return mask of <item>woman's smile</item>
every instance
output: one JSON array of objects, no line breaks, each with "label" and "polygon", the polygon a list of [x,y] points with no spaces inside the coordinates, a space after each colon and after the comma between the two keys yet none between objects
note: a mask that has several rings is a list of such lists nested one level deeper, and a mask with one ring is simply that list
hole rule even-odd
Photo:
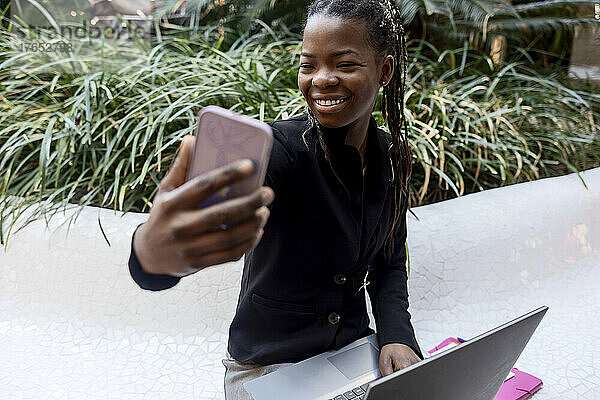
[{"label": "woman's smile", "polygon": [[324,96],[320,97],[313,97],[312,99],[315,106],[314,108],[320,113],[335,113],[341,111],[348,103],[350,99],[350,96],[343,97]]}]

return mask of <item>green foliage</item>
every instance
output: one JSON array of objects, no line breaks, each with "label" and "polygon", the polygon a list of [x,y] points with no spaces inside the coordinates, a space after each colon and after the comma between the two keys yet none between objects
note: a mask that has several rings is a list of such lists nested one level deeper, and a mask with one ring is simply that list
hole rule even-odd
[{"label": "green foliage", "polygon": [[[16,25],[0,34],[0,219],[10,232],[17,217],[30,205],[33,218],[50,215],[70,203],[108,207],[123,211],[148,211],[158,184],[172,162],[182,137],[193,132],[196,113],[204,105],[215,104],[265,120],[286,118],[303,112],[304,101],[296,86],[300,36],[281,30],[276,33],[263,24],[263,30],[252,36],[222,37],[217,26],[160,37],[156,43],[128,41],[121,43],[71,39],[74,51],[67,53],[22,51],[21,44],[28,41],[47,42],[62,40],[49,33],[16,33]],[[466,46],[452,51],[441,51],[420,40],[410,46],[409,88],[406,97],[411,149],[414,161],[411,206],[415,206],[489,188],[600,166],[600,95],[587,88],[570,88],[563,74],[543,76],[532,70],[526,58],[497,69],[485,55],[470,52]],[[379,107],[375,114],[382,124]]]},{"label": "green foliage", "polygon": [[[456,27],[455,22],[467,27],[483,29],[485,24],[500,18],[508,26],[537,27],[546,29],[554,24],[576,24],[586,20],[577,18],[577,12],[581,6],[594,8],[594,1],[586,0],[550,0],[538,1],[524,0],[518,1],[498,0],[395,0],[403,15],[405,24],[411,24],[415,18],[426,20],[430,23]],[[180,12],[190,15],[194,15],[204,23],[222,19],[252,20],[257,17],[269,22],[280,18],[287,24],[300,24],[310,0],[222,0],[218,2],[210,0],[162,0],[157,10],[158,15]],[[545,24],[538,20],[538,16],[546,18]]]},{"label": "green foliage", "polygon": [[[593,18],[595,1],[589,0],[448,0],[396,0],[403,16],[405,26],[411,37],[417,37],[444,49],[452,49],[461,46],[464,41],[468,41],[470,49],[490,53],[494,39],[500,37],[507,40],[498,59],[515,56],[523,48],[527,48],[535,62],[534,68],[541,71],[568,64],[575,28],[587,26],[600,26],[600,21]],[[191,27],[218,22],[222,25],[236,26],[245,29],[252,29],[250,22],[259,17],[271,26],[282,22],[297,33],[301,31],[305,10],[310,0],[293,1],[289,0],[222,0],[218,2],[205,0],[161,0],[157,15],[179,12],[189,16],[185,23]]]},{"label": "green foliage", "polygon": [[247,29],[252,21],[259,18],[269,24],[275,21],[294,27],[296,32],[300,31],[306,7],[311,2],[307,0],[222,0],[218,2],[211,0],[162,0],[156,10],[156,15],[170,15],[180,13],[190,16],[186,25],[200,24],[205,25],[217,22],[229,25],[235,25],[243,29]]},{"label": "green foliage", "polygon": [[431,17],[435,15],[444,16],[452,23],[458,19],[478,24],[482,24],[488,16],[492,15],[518,17],[518,13],[508,0],[462,0],[458,1],[436,0],[397,0],[397,3],[403,15],[406,24],[410,24],[416,16],[423,18]]},{"label": "green foliage", "polygon": [[[59,40],[52,36],[24,36],[5,31],[0,39],[0,196],[13,195],[21,196],[36,207],[34,214],[51,213],[68,202],[99,205],[125,210],[147,210],[160,179],[172,161],[179,142],[184,135],[193,133],[196,113],[202,105],[215,104],[260,118],[283,118],[299,112],[302,106],[296,90],[288,89],[296,85],[295,73],[291,68],[300,37],[279,39],[268,29],[256,36],[239,39],[228,49],[220,49],[222,42],[212,27],[186,38],[172,37],[151,46],[144,42],[105,43],[72,39],[73,52],[68,54],[22,51],[21,44],[32,41],[41,43]],[[4,221],[17,207],[10,200],[1,204],[0,214]]]},{"label": "green foliage", "polygon": [[[476,191],[587,169],[600,165],[600,94],[589,88],[578,90],[566,86],[564,73],[544,77],[531,68],[527,59],[515,61],[501,67],[495,67],[487,55],[467,52],[467,46],[451,51],[439,51],[427,43],[419,42],[429,51],[419,50],[411,52],[412,60],[409,70],[410,81],[405,100],[415,167],[411,201],[413,205],[433,202]],[[426,57],[424,53],[433,54],[434,58]]]}]

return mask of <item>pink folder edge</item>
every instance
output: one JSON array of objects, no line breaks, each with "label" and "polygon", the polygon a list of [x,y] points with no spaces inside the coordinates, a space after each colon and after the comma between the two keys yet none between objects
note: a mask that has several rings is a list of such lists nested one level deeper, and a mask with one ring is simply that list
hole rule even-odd
[{"label": "pink folder edge", "polygon": [[462,343],[457,339],[452,337],[448,337],[450,338],[447,338],[435,347],[427,352],[430,354],[430,355],[453,343],[458,344]]},{"label": "pink folder edge", "polygon": [[521,371],[514,367],[511,371],[515,374],[515,375],[503,383],[499,391],[494,398],[494,400],[522,400],[530,398],[535,393],[542,388],[543,384],[542,380],[532,375]]}]

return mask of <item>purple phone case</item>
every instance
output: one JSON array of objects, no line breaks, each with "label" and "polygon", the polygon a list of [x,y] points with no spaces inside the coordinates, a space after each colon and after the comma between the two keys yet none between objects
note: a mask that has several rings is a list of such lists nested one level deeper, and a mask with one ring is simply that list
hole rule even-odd
[{"label": "purple phone case", "polygon": [[224,188],[200,203],[200,207],[206,207],[233,198],[249,194],[255,190],[263,184],[272,146],[272,130],[267,124],[216,106],[206,106],[199,112],[197,120],[195,148],[188,168],[187,181],[201,174],[243,158],[249,158],[254,164],[254,173],[249,177]]}]

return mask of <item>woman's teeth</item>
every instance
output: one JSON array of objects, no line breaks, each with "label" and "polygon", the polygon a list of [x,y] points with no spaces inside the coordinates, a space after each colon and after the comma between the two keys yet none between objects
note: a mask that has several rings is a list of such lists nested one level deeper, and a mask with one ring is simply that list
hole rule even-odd
[{"label": "woman's teeth", "polygon": [[331,100],[321,100],[315,99],[315,103],[321,106],[331,106],[339,104],[347,100],[347,98],[343,99]]}]

